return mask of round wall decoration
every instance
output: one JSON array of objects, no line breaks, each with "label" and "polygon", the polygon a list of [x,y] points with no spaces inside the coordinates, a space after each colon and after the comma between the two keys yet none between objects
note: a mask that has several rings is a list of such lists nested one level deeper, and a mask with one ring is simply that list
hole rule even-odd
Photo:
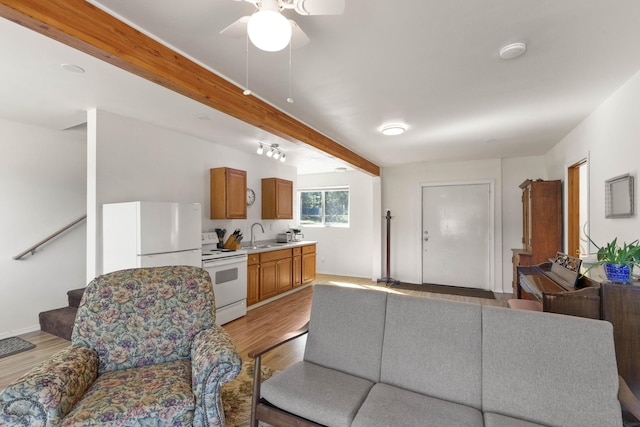
[{"label": "round wall decoration", "polygon": [[247,188],[246,198],[246,202],[248,206],[251,206],[255,201],[255,192],[251,188]]}]

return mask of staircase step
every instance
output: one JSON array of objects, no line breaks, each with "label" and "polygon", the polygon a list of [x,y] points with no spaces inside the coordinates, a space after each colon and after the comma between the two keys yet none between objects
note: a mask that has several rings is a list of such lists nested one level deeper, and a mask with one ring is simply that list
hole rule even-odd
[{"label": "staircase step", "polygon": [[71,290],[67,292],[68,298],[69,306],[72,307],[78,308],[83,295],[85,290],[85,288],[81,288],[79,289]]},{"label": "staircase step", "polygon": [[77,311],[77,308],[73,307],[65,307],[39,313],[39,321],[41,330],[70,341]]}]

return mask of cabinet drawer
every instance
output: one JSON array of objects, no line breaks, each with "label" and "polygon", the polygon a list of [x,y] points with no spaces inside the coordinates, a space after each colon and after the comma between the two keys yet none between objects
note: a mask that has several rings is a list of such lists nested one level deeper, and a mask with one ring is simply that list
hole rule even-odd
[{"label": "cabinet drawer", "polygon": [[302,248],[300,247],[296,247],[292,249],[293,256],[298,256],[302,254]]},{"label": "cabinet drawer", "polygon": [[284,249],[282,250],[278,250],[260,253],[260,263],[262,263],[280,259],[292,257],[292,249]]},{"label": "cabinet drawer", "polygon": [[260,254],[249,254],[248,257],[248,265],[253,265],[258,264],[260,260],[259,255]]},{"label": "cabinet drawer", "polygon": [[308,245],[302,247],[302,253],[304,254],[311,253],[315,253],[316,251],[316,245]]}]

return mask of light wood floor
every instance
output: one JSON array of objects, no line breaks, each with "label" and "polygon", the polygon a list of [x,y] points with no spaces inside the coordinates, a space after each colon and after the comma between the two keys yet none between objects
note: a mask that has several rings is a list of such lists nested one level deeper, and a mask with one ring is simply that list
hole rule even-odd
[{"label": "light wood floor", "polygon": [[[247,360],[247,353],[264,342],[300,328],[307,322],[310,310],[313,287],[310,286],[259,307],[249,310],[246,316],[224,325],[234,340],[243,360]],[[69,345],[70,342],[41,331],[37,331],[21,335],[21,337],[37,346],[35,349],[0,359],[0,391],[36,364],[46,359],[52,354]],[[319,275],[314,283],[324,283],[348,286],[357,286],[392,292],[400,292],[434,298],[449,299],[491,305],[505,306],[510,294],[496,294],[496,300],[463,297],[450,295],[389,289],[368,279],[327,275]],[[281,370],[302,359],[306,337],[303,336],[271,352],[263,357],[263,364],[277,370]]]}]

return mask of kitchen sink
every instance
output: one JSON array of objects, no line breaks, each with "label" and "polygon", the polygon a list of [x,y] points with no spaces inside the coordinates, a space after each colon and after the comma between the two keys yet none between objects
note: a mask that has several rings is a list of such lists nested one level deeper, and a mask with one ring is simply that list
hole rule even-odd
[{"label": "kitchen sink", "polygon": [[286,243],[271,243],[269,244],[264,244],[256,245],[249,248],[252,249],[262,249],[266,248],[277,247],[285,246],[288,244]]}]

